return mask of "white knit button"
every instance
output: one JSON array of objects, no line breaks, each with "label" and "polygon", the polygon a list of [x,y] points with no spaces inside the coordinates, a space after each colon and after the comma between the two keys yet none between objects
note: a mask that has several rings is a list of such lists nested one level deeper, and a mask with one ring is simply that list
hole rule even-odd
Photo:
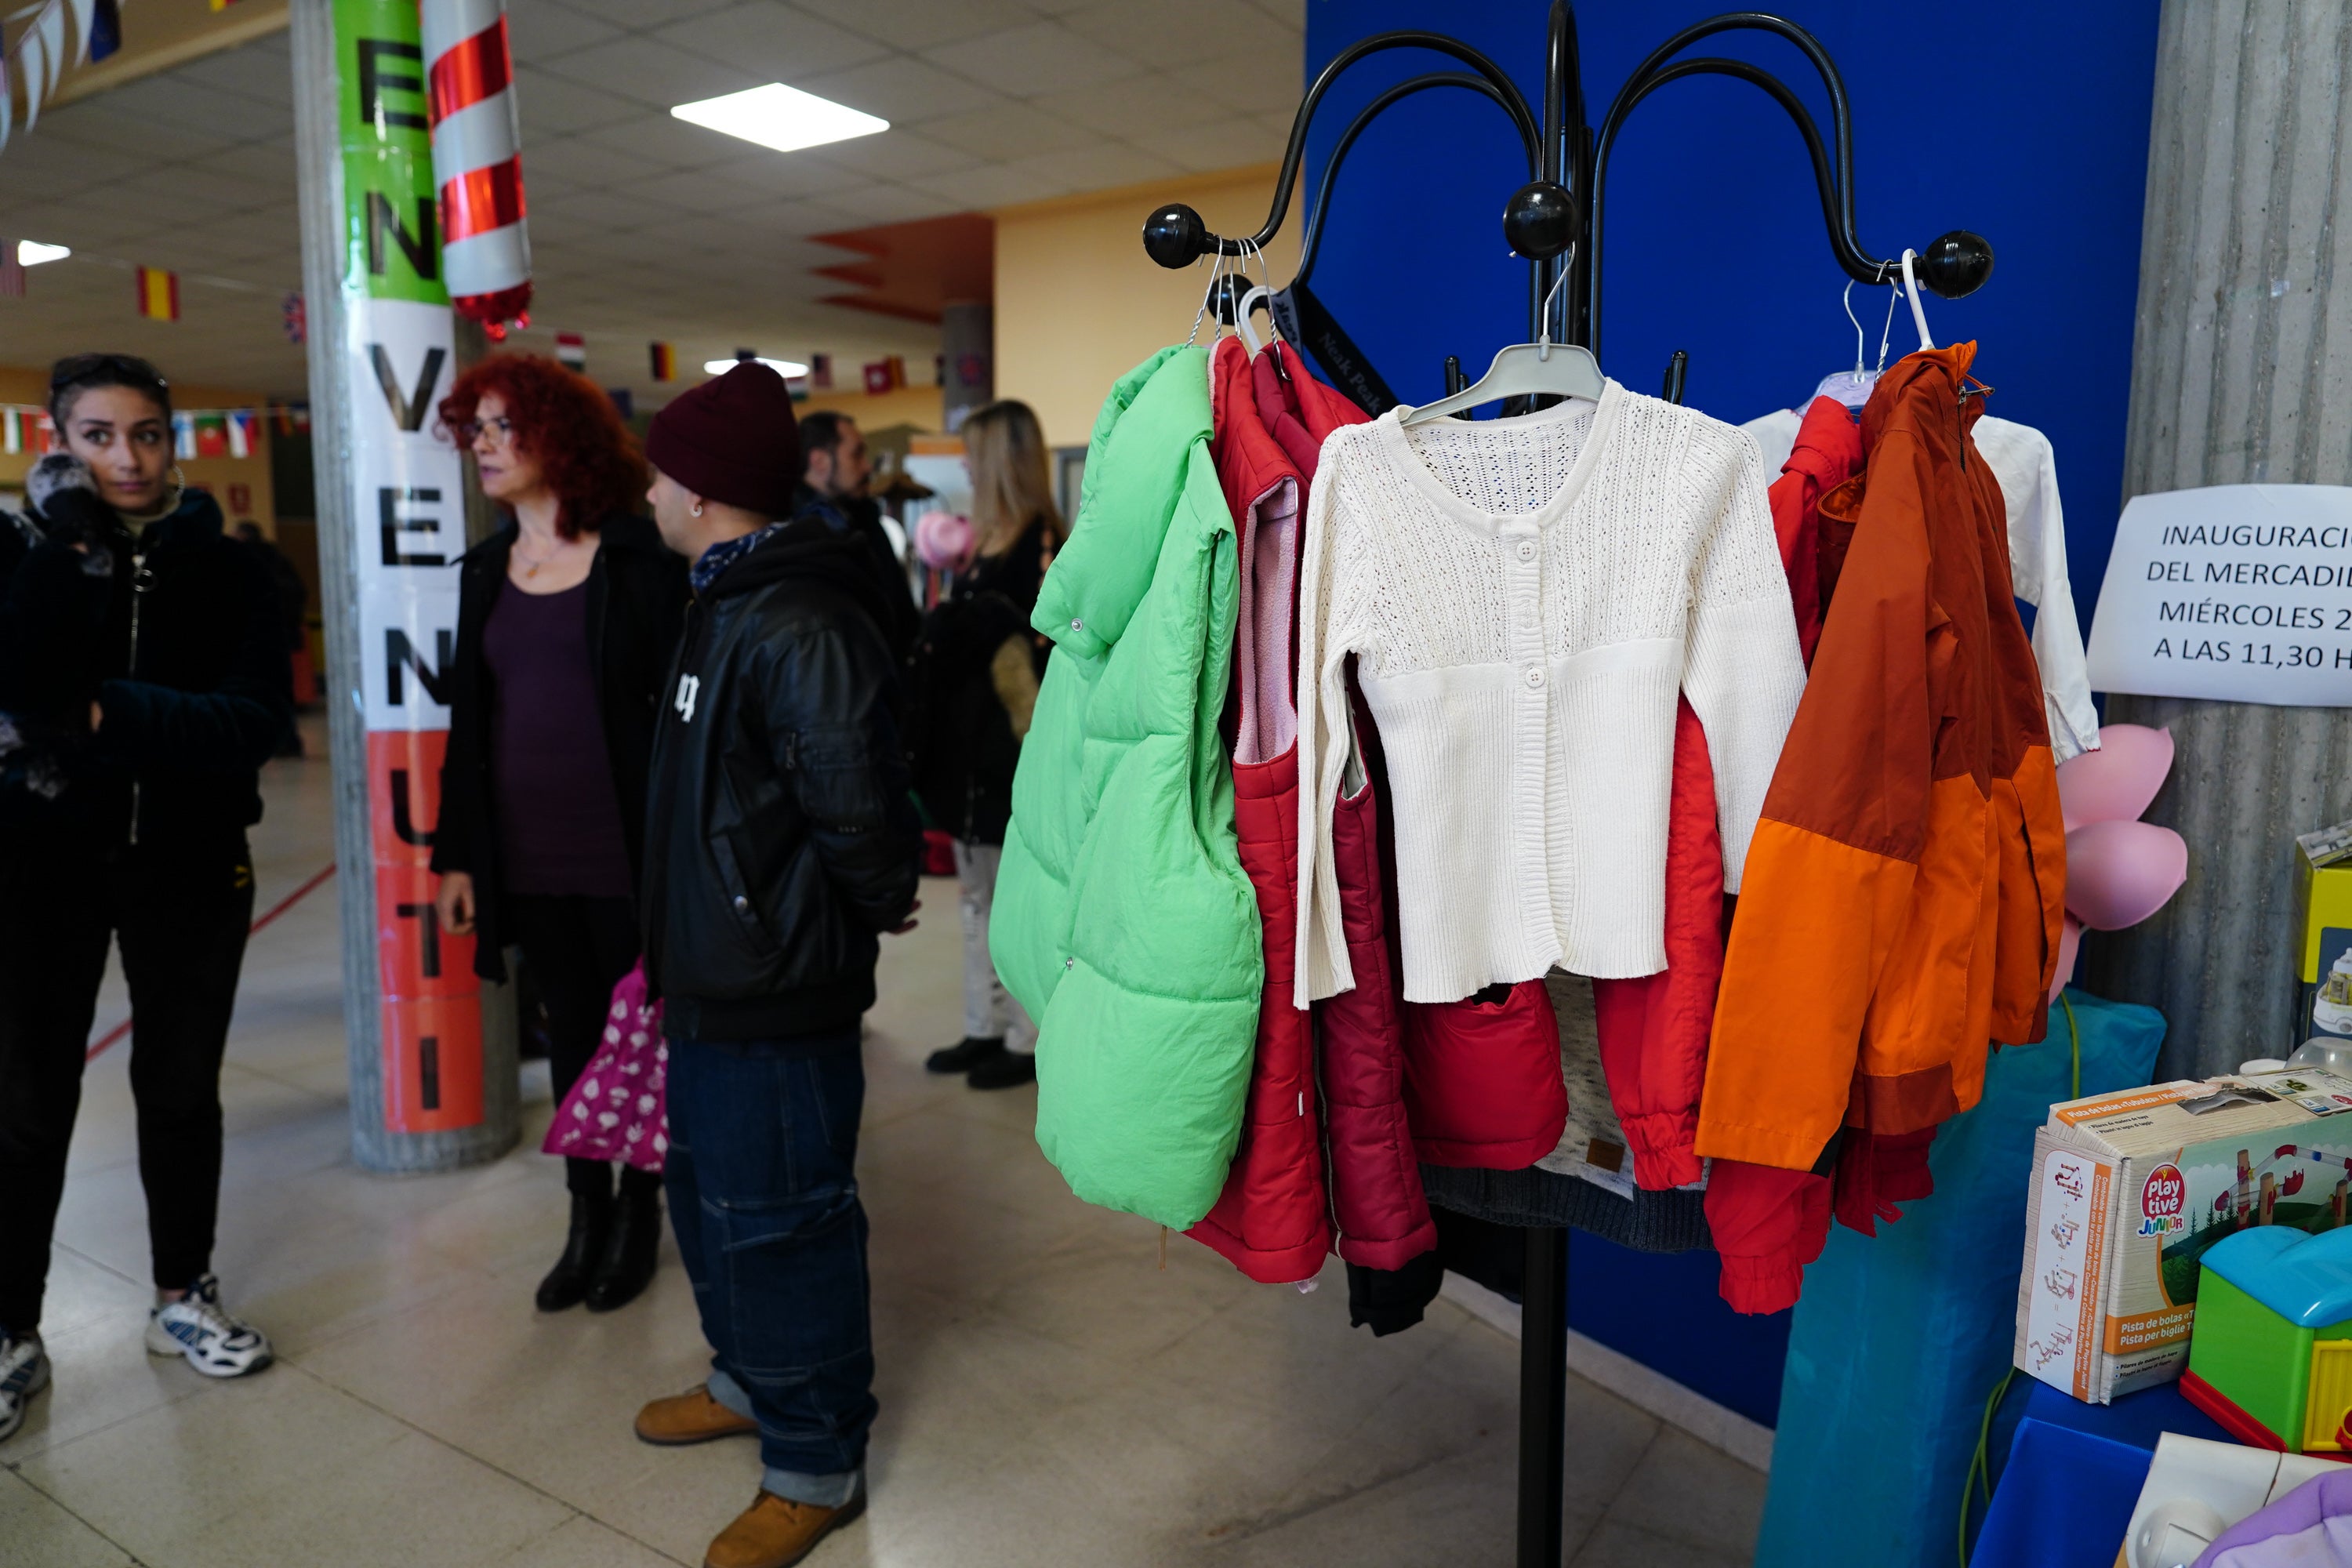
[{"label": "white knit button", "polygon": [[1527,669],[1525,678],[1527,685],[1532,689],[1541,687],[1545,679],[1540,667],[1531,666]]},{"label": "white knit button", "polygon": [[1523,540],[1517,545],[1517,552],[1519,560],[1523,562],[1533,562],[1537,553],[1537,547],[1534,542],[1529,540]]}]

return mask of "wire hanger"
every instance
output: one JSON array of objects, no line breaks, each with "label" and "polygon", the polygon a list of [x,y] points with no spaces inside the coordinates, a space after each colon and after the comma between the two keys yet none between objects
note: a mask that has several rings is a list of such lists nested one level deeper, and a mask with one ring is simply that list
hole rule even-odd
[{"label": "wire hanger", "polygon": [[[1211,278],[1191,331],[1186,339],[1187,347],[1195,342],[1202,325],[1217,308],[1219,288],[1226,274],[1226,255],[1220,250],[1213,253]],[[1212,347],[1226,324],[1220,311],[1216,317],[1217,324],[1212,328]]]},{"label": "wire hanger", "polygon": [[1857,334],[1856,359],[1852,372],[1832,372],[1817,385],[1812,399],[1828,398],[1851,410],[1858,410],[1868,401],[1874,384],[1884,371],[1889,350],[1894,309],[1903,290],[1891,285],[1876,368],[1865,369],[1865,336],[1850,301],[1853,282],[1850,280],[1843,290],[1844,310]]},{"label": "wire hanger", "polygon": [[1400,415],[1401,426],[1412,427],[1496,400],[1521,396],[1553,396],[1599,401],[1607,384],[1591,353],[1580,345],[1554,343],[1551,340],[1552,300],[1572,270],[1574,247],[1545,300],[1538,342],[1505,346],[1496,355],[1486,374],[1465,390]]}]

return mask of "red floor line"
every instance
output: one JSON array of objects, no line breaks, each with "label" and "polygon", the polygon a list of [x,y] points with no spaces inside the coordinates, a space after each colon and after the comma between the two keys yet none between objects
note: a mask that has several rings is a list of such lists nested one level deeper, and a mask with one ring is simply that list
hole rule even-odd
[{"label": "red floor line", "polygon": [[[332,861],[255,920],[247,934],[257,933],[284,914],[303,898],[321,885],[333,875],[337,868]],[[89,1046],[85,1061],[93,1059],[131,1033],[133,1019],[127,1017]]]}]

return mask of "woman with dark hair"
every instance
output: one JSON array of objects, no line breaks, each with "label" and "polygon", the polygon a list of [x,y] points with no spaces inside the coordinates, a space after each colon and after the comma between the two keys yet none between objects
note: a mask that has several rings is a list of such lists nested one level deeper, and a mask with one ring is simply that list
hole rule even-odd
[{"label": "woman with dark hair", "polygon": [[1034,1080],[1035,1026],[999,981],[989,950],[988,928],[1021,742],[1027,732],[1045,656],[1045,645],[1029,627],[1046,568],[1066,531],[1053,496],[1047,447],[1034,411],[1023,402],[1002,399],[973,411],[962,425],[966,468],[972,482],[974,560],[956,579],[949,603],[930,613],[923,649],[928,732],[919,749],[918,790],[935,824],[953,836],[963,940],[965,1036],[958,1044],[929,1054],[926,1066],[935,1073],[962,1072],[974,1089],[1007,1089]]},{"label": "woman with dark hair", "polygon": [[[448,746],[432,861],[443,928],[477,936],[476,970],[485,980],[504,981],[503,948],[520,946],[547,1009],[552,1089],[559,1105],[595,1051],[614,987],[636,962],[646,787],[658,696],[684,619],[687,568],[633,507],[647,485],[643,462],[605,393],[548,358],[509,353],[488,358],[463,374],[438,409],[443,425],[471,452],[482,491],[509,512],[508,524],[463,557]],[[616,1199],[609,1163],[576,1158],[566,1161],[572,1219],[563,1252],[535,1293],[540,1310],[611,1310],[637,1297],[653,1275],[661,1226],[659,1176],[625,1166]]]},{"label": "woman with dark hair", "polygon": [[152,364],[127,355],[85,353],[53,367],[48,408],[60,444],[28,476],[25,514],[0,514],[0,1439],[15,1431],[49,1373],[37,1329],[89,1035],[110,942],[119,942],[135,1021],[129,1059],[156,1293],[145,1345],[218,1378],[259,1371],[272,1359],[268,1340],[224,1309],[211,1268],[223,1148],[220,1071],[255,896],[246,829],[262,815],[257,777],[290,713],[289,679],[273,589],[249,551],[224,537],[222,513],[208,494],[184,488],[173,462],[169,387]]}]

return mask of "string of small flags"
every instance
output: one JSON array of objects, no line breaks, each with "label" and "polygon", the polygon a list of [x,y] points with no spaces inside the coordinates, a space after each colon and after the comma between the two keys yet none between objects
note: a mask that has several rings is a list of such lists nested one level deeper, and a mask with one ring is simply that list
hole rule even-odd
[{"label": "string of small flags", "polygon": [[[173,415],[174,458],[247,458],[254,456],[260,422],[266,417],[278,435],[293,435],[310,430],[310,411],[307,404],[270,404],[260,407],[179,410]],[[56,428],[47,410],[37,405],[0,404],[0,453],[46,455],[58,445]]]}]

